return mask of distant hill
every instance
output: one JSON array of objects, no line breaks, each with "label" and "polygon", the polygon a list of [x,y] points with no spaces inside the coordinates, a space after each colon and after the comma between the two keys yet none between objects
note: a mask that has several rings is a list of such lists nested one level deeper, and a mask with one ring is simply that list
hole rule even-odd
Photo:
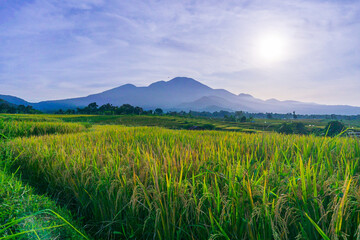
[{"label": "distant hill", "polygon": [[295,111],[299,114],[331,114],[354,115],[360,114],[360,107],[356,107],[343,105],[323,105],[312,103],[306,103],[294,101],[280,101],[275,99],[265,100],[258,99],[248,94],[241,94],[237,95],[223,89],[213,89],[191,78],[181,77],[177,77],[169,81],[161,81],[153,83],[146,87],[137,87],[131,84],[123,85],[119,87],[85,97],[50,101],[45,101],[37,103],[29,103],[19,98],[8,96],[0,95],[5,100],[17,104],[30,105],[37,109],[44,111],[54,111],[60,109],[83,107],[87,106],[90,102],[95,102],[99,105],[110,103],[117,106],[128,103],[134,106],[139,106],[145,109],[153,109],[159,107],[165,110],[182,110],[186,111],[190,110],[199,111],[217,111],[221,110],[234,111],[240,110],[251,112],[266,112],[287,113]]},{"label": "distant hill", "polygon": [[92,102],[96,102],[100,105],[108,103],[115,105],[121,105],[127,103],[136,106],[140,106],[144,108],[153,108],[158,107],[166,109],[180,109],[187,110],[187,108],[182,108],[178,105],[196,100],[205,96],[211,95],[220,96],[231,97],[233,94],[224,90],[215,90],[191,78],[179,77],[166,82],[164,81],[155,82],[147,87],[137,87],[131,84],[127,84],[101,93],[90,95],[86,97],[62,100],[39,102],[36,107],[43,110],[52,110],[63,106],[66,107],[83,107]]},{"label": "distant hill", "polygon": [[[0,98],[0,113],[8,113],[12,114],[17,113],[25,113],[29,114],[34,113],[40,113],[40,111],[33,109],[33,107],[29,105],[26,106],[22,104],[18,105],[13,103],[11,103]],[[9,99],[20,102],[22,102],[21,99],[15,98],[7,98]]]},{"label": "distant hill", "polygon": [[17,105],[23,105],[27,106],[32,104],[20,98],[8,95],[1,95],[0,93],[0,99],[1,99],[7,102]]}]

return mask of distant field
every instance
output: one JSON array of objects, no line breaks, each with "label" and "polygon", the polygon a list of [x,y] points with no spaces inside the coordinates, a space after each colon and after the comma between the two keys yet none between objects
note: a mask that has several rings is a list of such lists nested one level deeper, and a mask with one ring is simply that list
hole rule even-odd
[{"label": "distant field", "polygon": [[[111,124],[131,126],[155,126],[164,127],[172,129],[186,129],[192,126],[202,126],[206,124],[212,124],[216,130],[231,131],[259,132],[264,131],[273,131],[284,122],[294,122],[289,120],[257,119],[251,122],[230,122],[219,119],[199,118],[191,118],[168,116],[135,116],[124,115],[120,116],[76,116],[72,117],[66,116],[59,118],[68,122],[90,122],[96,124]],[[308,125],[314,125],[318,127],[324,127],[327,123],[317,120],[298,120],[296,121],[303,122]]]},{"label": "distant field", "polygon": [[[0,114],[0,120],[2,119],[6,121],[11,120],[19,121],[42,122],[70,122],[103,125],[145,126],[155,126],[173,129],[188,129],[194,126],[203,127],[210,130],[212,129],[226,131],[232,131],[252,133],[268,131],[275,131],[280,127],[282,123],[294,123],[299,122],[304,123],[305,127],[311,132],[315,131],[322,130],[330,120],[305,119],[297,120],[273,119],[255,119],[251,121],[243,122],[231,122],[220,119],[198,118],[200,117],[195,118],[171,116],[158,116],[136,115],[65,115],[59,115],[43,114],[39,115],[17,114]],[[360,121],[347,121],[343,120],[344,124],[348,127],[360,131]]]}]

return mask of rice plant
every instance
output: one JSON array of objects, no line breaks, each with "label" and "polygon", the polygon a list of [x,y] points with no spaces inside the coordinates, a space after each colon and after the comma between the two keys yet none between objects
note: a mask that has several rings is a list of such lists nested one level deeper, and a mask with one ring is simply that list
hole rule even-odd
[{"label": "rice plant", "polygon": [[19,181],[13,174],[9,174],[4,171],[0,171],[0,240],[15,239],[81,239],[89,239],[83,232],[83,230],[78,230],[80,225],[76,220],[75,222],[68,211],[58,206],[47,197],[38,195],[34,193],[33,189]]},{"label": "rice plant", "polygon": [[89,230],[96,238],[125,239],[327,239],[355,239],[359,237],[360,211],[359,171],[360,151],[359,139],[350,138],[335,138],[270,134],[253,134],[206,131],[179,131],[150,127],[130,127],[100,126],[95,131],[74,134],[19,138],[7,142],[6,149],[2,154],[14,159],[13,168],[18,169],[28,181],[59,198],[71,200],[75,211],[85,218]]},{"label": "rice plant", "polygon": [[72,123],[50,122],[39,122],[17,121],[8,121],[0,120],[0,138],[11,138],[23,136],[27,137],[35,135],[36,136],[50,134],[57,134],[55,133],[61,134],[78,132],[83,131],[87,128],[81,124]]}]

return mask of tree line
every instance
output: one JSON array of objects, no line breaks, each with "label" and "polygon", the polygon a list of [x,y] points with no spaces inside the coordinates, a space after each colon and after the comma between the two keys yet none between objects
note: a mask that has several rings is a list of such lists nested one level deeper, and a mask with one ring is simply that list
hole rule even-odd
[{"label": "tree line", "polygon": [[[243,111],[237,111],[233,112],[221,110],[219,111],[212,112],[202,111],[189,111],[188,115],[189,114],[192,116],[204,117],[215,118],[225,118],[231,121],[238,121],[238,115],[244,116],[248,119],[288,119],[286,120],[295,119],[316,119],[337,120],[360,120],[360,115],[348,115],[326,114],[298,114],[294,111],[291,113],[284,113],[286,114],[269,112],[263,113],[251,113]],[[179,112],[180,115],[183,112]]]},{"label": "tree line", "polygon": [[0,113],[17,114],[37,114],[42,112],[40,111],[39,111],[35,109],[34,110],[32,106],[18,105],[12,104],[4,100],[0,99]]},{"label": "tree line", "polygon": [[96,102],[92,102],[94,103],[91,103],[87,106],[83,108],[71,109],[63,110],[61,109],[55,112],[55,114],[82,114],[105,115],[163,115],[164,111],[160,108],[156,108],[155,110],[145,110],[142,108],[137,106],[133,106],[129,104],[124,104],[120,107],[116,106],[111,105],[113,104],[108,103],[101,106],[99,106]]}]

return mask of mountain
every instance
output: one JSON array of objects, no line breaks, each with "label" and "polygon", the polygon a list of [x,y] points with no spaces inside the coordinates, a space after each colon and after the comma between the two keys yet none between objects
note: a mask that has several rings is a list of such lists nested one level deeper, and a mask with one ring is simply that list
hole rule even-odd
[{"label": "mountain", "polygon": [[32,105],[30,103],[20,98],[8,95],[0,95],[0,99],[1,99],[9,103],[11,103],[17,105],[26,105],[24,106]]},{"label": "mountain", "polygon": [[116,105],[121,105],[125,103],[138,106],[145,108],[153,108],[158,107],[166,109],[178,109],[178,105],[188,102],[194,101],[204,96],[212,95],[230,97],[234,95],[224,90],[215,90],[191,78],[177,77],[167,82],[161,81],[153,83],[147,87],[137,87],[131,84],[127,84],[101,93],[90,95],[86,97],[62,100],[40,102],[35,106],[42,110],[52,110],[63,106],[67,108],[83,107],[92,102],[97,102],[98,105],[109,103]]},{"label": "mountain", "polygon": [[[21,99],[10,96],[5,96],[4,100],[17,104],[30,105],[39,110],[46,111],[52,111],[60,109],[83,107],[94,101],[99,105],[110,103],[118,106],[126,103],[146,109],[162,108],[165,110],[170,110],[217,111],[221,110],[234,111],[240,110],[250,112],[263,112],[286,113],[295,111],[299,114],[332,114],[353,115],[360,114],[360,107],[347,106],[343,105],[323,105],[312,103],[306,103],[294,101],[280,101],[275,99],[263,100],[255,98],[252,96],[244,93],[237,95],[223,89],[213,89],[191,78],[182,77],[178,77],[168,81],[158,81],[146,87],[137,87],[131,84],[128,84],[96,94],[90,95],[85,97],[68,99],[61,100],[45,101],[37,103],[29,103]],[[0,95],[1,98],[5,95]]]},{"label": "mountain", "polygon": [[232,106],[232,103],[223,98],[215,96],[205,96],[193,102],[185,103],[178,105],[179,110],[180,109],[190,109],[194,111],[207,111],[211,112],[223,110],[228,111],[233,111],[232,109],[227,107]]}]

